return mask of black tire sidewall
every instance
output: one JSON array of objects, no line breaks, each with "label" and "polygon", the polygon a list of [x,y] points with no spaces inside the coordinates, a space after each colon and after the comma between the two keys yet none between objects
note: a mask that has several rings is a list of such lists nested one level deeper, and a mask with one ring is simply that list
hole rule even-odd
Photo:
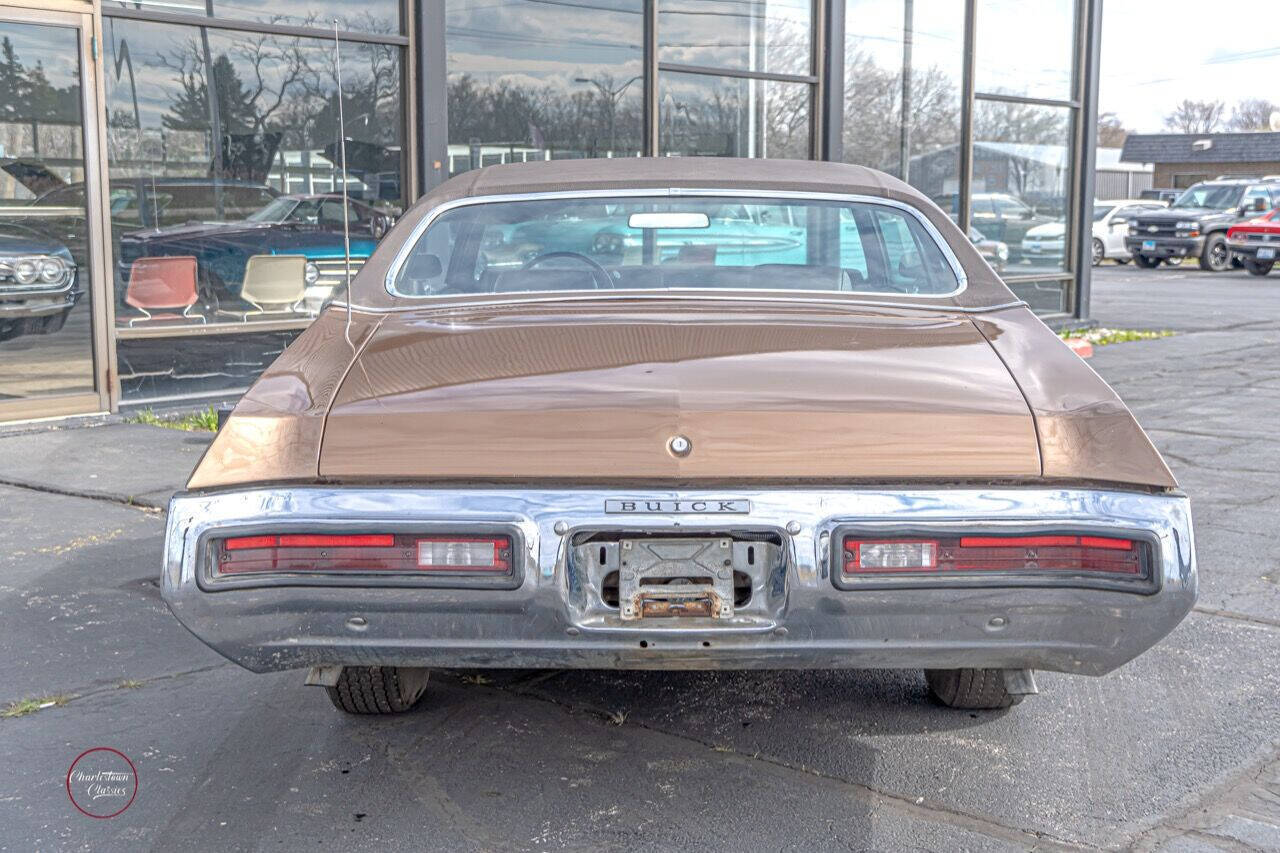
[{"label": "black tire sidewall", "polygon": [[[1226,246],[1226,239],[1224,235],[1217,233],[1209,236],[1206,240],[1205,246],[1198,262],[1202,270],[1218,273],[1227,271],[1231,269],[1231,252]],[[1214,265],[1212,260],[1215,248],[1221,245],[1226,253],[1225,263],[1219,267]]]}]

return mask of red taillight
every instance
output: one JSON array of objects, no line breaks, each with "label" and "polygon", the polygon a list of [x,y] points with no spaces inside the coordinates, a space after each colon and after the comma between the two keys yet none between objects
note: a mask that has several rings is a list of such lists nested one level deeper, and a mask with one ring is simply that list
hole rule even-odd
[{"label": "red taillight", "polygon": [[903,573],[1071,571],[1141,576],[1143,572],[1142,549],[1134,540],[1111,537],[1076,535],[1037,535],[1033,536],[964,536],[952,538],[924,539],[871,540],[856,536],[845,537],[843,552],[843,572],[845,576]]},{"label": "red taillight", "polygon": [[512,569],[512,543],[509,537],[424,534],[330,534],[293,533],[289,534],[234,537],[222,540],[214,550],[218,574],[267,573],[368,572],[441,572],[510,574]]}]

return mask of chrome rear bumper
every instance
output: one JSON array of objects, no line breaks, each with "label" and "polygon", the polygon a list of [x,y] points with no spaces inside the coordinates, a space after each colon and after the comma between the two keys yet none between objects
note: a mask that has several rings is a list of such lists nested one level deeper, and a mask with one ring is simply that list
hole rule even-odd
[{"label": "chrome rear bumper", "polygon": [[[920,668],[991,667],[1105,674],[1151,647],[1174,628],[1195,603],[1197,583],[1189,501],[1183,496],[1096,490],[1024,488],[952,489],[729,489],[716,491],[447,489],[298,487],[177,495],[170,504],[162,585],[164,600],[184,626],[221,654],[255,672],[334,664],[448,667],[671,669],[762,668]],[[210,537],[287,527],[336,531],[370,525],[507,528],[518,542],[517,575],[510,588],[439,588],[403,581],[395,585],[355,585],[351,577],[323,586],[284,577],[222,586],[207,572],[202,543]],[[1083,577],[914,577],[837,586],[830,567],[833,533],[853,527],[877,530],[1029,532],[1052,530],[1131,534],[1153,543],[1154,575],[1145,585]],[[754,579],[752,601],[725,620],[702,617],[624,620],[571,558],[573,537],[583,530],[710,535],[735,530],[779,535],[786,555],[779,571]],[[717,514],[694,511],[727,499],[750,503],[749,512]],[[657,508],[653,513],[624,513],[621,498]]]}]

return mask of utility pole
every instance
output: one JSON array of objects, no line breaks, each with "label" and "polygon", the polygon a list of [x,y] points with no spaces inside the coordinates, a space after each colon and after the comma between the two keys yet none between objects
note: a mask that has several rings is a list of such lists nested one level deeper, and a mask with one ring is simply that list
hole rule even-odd
[{"label": "utility pole", "polygon": [[595,86],[602,96],[609,101],[609,151],[611,156],[614,151],[615,145],[616,112],[617,106],[628,87],[636,81],[642,79],[643,75],[636,75],[626,81],[615,89],[600,80],[581,77],[575,78],[575,82],[588,84]]}]

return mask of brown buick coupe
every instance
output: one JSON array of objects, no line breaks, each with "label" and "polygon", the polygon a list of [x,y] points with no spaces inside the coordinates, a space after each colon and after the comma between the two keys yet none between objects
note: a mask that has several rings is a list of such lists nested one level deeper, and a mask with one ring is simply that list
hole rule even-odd
[{"label": "brown buick coupe", "polygon": [[1116,394],[1013,295],[944,212],[908,185],[866,168],[831,163],[687,158],[540,162],[484,168],[445,182],[400,219],[355,278],[346,303],[331,304],[243,397],[169,511],[162,592],[175,617],[218,652],[255,672],[300,668],[345,712],[403,712],[421,698],[429,668],[735,669],[920,668],[938,701],[960,708],[1004,708],[1037,691],[1034,669],[1100,676],[1126,663],[1170,633],[1195,603],[1197,580],[1189,503],[1153,446]]}]

